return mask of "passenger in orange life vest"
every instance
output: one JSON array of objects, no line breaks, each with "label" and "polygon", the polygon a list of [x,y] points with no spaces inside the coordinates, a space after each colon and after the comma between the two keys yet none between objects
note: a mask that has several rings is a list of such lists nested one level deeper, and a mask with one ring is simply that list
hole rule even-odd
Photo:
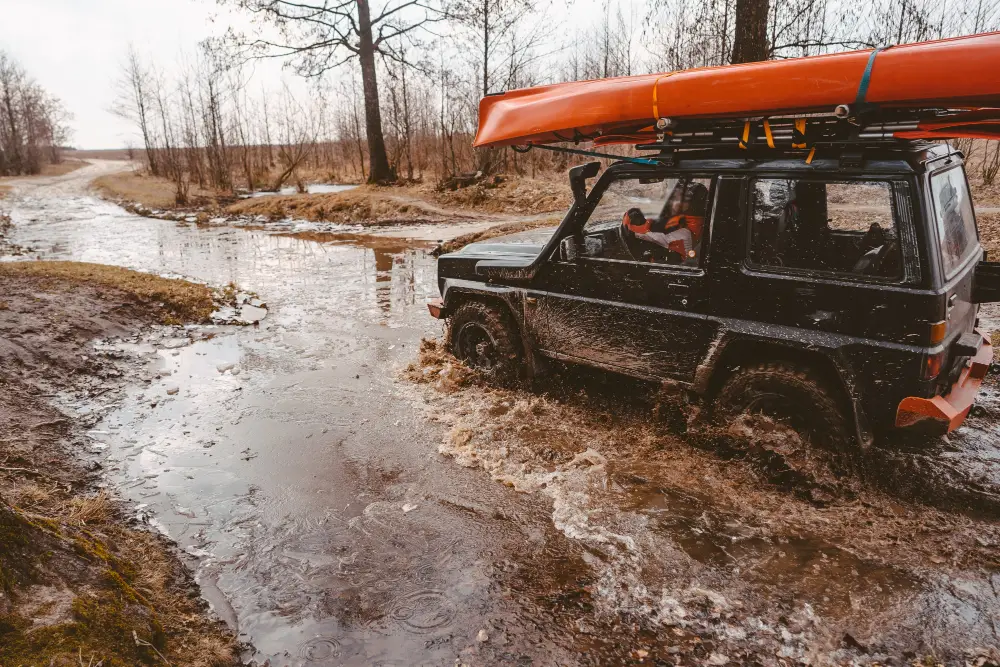
[{"label": "passenger in orange life vest", "polygon": [[633,208],[626,213],[622,224],[635,234],[638,239],[655,244],[679,256],[681,262],[695,259],[699,253],[707,205],[708,189],[701,183],[680,181],[667,200],[657,220],[647,220],[639,209]]}]

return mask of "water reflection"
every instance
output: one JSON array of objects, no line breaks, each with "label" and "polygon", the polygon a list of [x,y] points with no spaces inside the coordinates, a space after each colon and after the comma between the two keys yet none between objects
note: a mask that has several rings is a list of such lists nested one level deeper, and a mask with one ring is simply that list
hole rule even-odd
[{"label": "water reflection", "polygon": [[257,230],[241,230],[136,218],[109,204],[92,199],[89,210],[76,201],[71,211],[36,224],[53,205],[49,200],[27,198],[13,210],[16,225],[11,240],[34,251],[38,257],[114,264],[161,274],[183,276],[216,285],[234,282],[281,306],[271,315],[282,324],[302,323],[305,310],[327,314],[332,320],[355,317],[395,326],[432,327],[422,303],[436,295],[435,264],[427,243],[346,234],[276,235]]}]

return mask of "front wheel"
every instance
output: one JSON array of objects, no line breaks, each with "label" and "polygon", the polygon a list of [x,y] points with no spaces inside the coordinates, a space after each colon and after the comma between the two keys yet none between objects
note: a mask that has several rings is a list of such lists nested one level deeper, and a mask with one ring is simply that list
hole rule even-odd
[{"label": "front wheel", "polygon": [[460,306],[451,318],[449,328],[449,342],[452,353],[467,365],[480,371],[489,379],[504,383],[512,382],[517,379],[522,365],[522,354],[515,327],[507,309],[479,301],[469,301]]},{"label": "front wheel", "polygon": [[716,397],[715,415],[721,420],[734,418],[742,413],[763,414],[785,423],[814,442],[835,451],[849,451],[854,441],[851,435],[850,422],[847,418],[836,393],[822,380],[807,370],[785,362],[771,362],[758,364],[737,370],[727,380]]}]

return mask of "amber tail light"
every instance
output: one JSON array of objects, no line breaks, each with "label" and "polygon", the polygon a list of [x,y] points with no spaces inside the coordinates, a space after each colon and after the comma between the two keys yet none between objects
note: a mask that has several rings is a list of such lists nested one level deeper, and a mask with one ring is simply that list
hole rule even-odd
[{"label": "amber tail light", "polygon": [[930,324],[930,344],[935,345],[942,342],[945,338],[947,333],[947,320],[943,320],[938,322]]}]

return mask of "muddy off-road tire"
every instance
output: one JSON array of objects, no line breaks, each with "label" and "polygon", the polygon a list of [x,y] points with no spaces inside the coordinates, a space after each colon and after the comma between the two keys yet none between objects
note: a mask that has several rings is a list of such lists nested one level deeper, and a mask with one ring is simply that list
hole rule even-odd
[{"label": "muddy off-road tire", "polygon": [[509,384],[518,381],[523,365],[523,357],[516,327],[508,311],[503,307],[478,301],[469,301],[459,306],[450,319],[448,333],[449,346],[453,354],[467,365],[480,371],[488,380],[503,384]]},{"label": "muddy off-road tire", "polygon": [[716,396],[714,411],[717,421],[730,420],[745,412],[763,414],[785,423],[817,444],[836,451],[847,452],[853,449],[853,439],[849,421],[835,391],[815,374],[801,367],[785,362],[767,362],[741,368],[729,377]]}]

